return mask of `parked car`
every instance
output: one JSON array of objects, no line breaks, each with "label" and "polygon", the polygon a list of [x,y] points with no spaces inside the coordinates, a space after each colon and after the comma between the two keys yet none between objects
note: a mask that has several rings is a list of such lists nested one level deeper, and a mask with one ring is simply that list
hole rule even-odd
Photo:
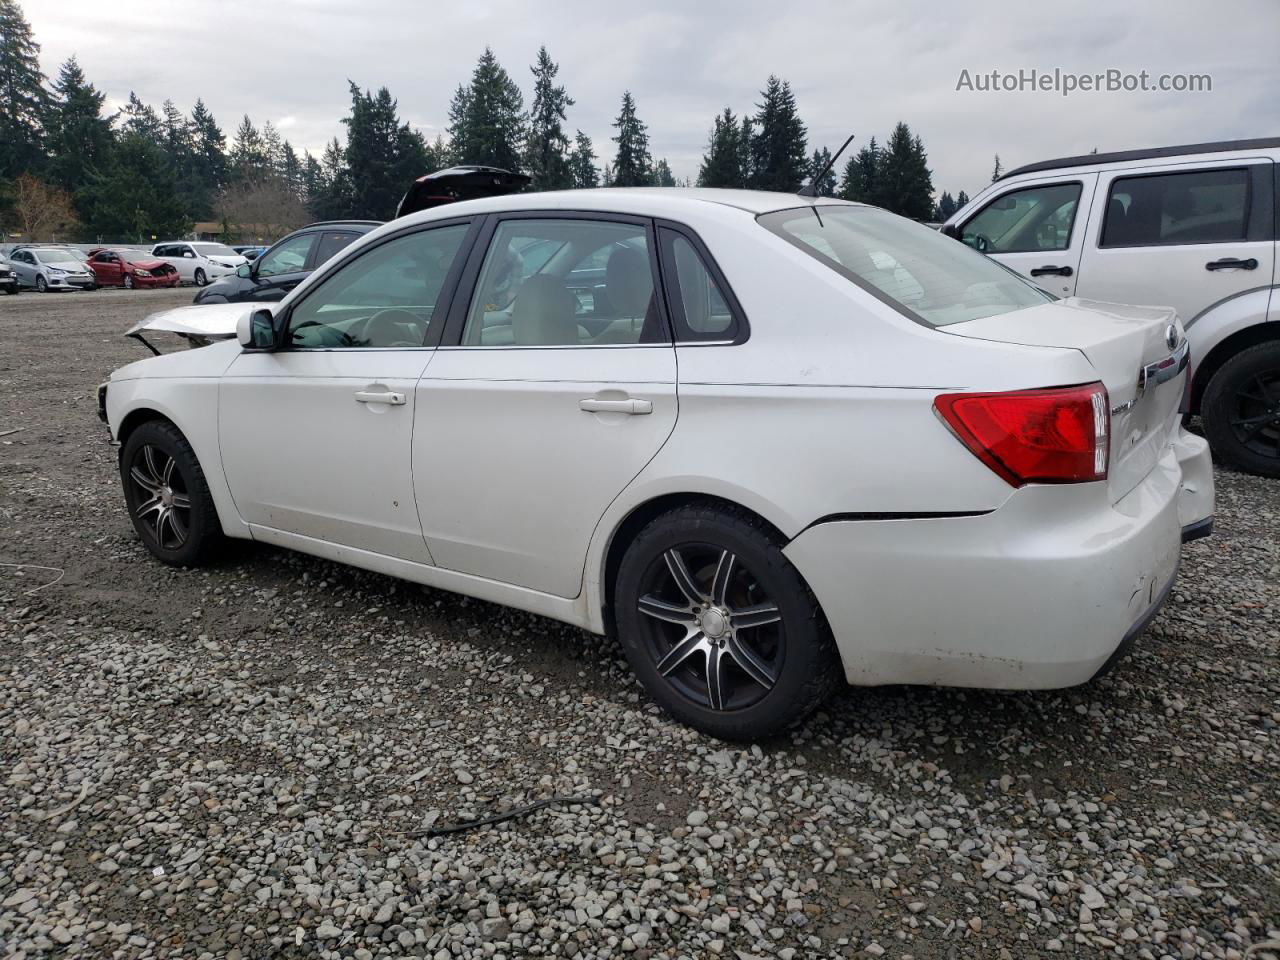
[{"label": "parked car", "polygon": [[174,287],[180,284],[180,277],[176,268],[164,261],[139,251],[125,248],[103,248],[92,252],[89,263],[99,285],[106,286],[120,286],[128,289],[139,288]]},{"label": "parked car", "polygon": [[1022,273],[1057,296],[1129,303],[1168,304],[1176,309],[1190,340],[1193,370],[1186,410],[1200,415],[1215,456],[1237,468],[1265,476],[1280,477],[1280,322],[1276,248],[1280,213],[1280,137],[1087,155],[1035,163],[1013,170],[988,187],[948,220],[944,231]]},{"label": "parked car", "polygon": [[[414,213],[368,233],[315,271],[279,304],[184,307],[165,314],[171,327],[188,318],[235,338],[118,368],[99,390],[100,411],[118,445],[125,502],[139,537],[160,561],[193,566],[208,557],[221,536],[252,538],[564,620],[595,632],[614,632],[647,690],[671,715],[719,737],[762,737],[814,711],[842,674],[849,683],[1041,688],[1081,684],[1113,665],[1170,594],[1183,540],[1208,533],[1213,521],[1213,478],[1206,441],[1183,430],[1178,410],[1186,376],[1183,330],[1171,309],[1058,301],[1004,268],[927,228],[866,205],[772,193],[718,190],[606,190],[505,195]],[[604,263],[604,285],[584,295],[572,275]]]},{"label": "parked car", "polygon": [[198,241],[188,241],[157,244],[151,250],[151,255],[177,268],[181,282],[189,282],[201,287],[213,280],[234,274],[237,268],[247,262],[245,258],[226,245],[214,242]]},{"label": "parked car", "polygon": [[267,249],[267,246],[255,245],[233,245],[232,248],[235,252],[245,257],[247,261],[251,262]]},{"label": "parked car", "polygon": [[90,283],[85,289],[93,290],[97,288],[96,279],[88,265],[89,255],[83,247],[73,244],[56,242],[40,243],[27,243],[16,244],[11,247],[10,252],[20,249],[27,248],[58,249],[65,251],[83,264],[91,279]]},{"label": "parked car", "polygon": [[19,285],[17,277],[10,265],[6,256],[0,253],[0,290],[2,290],[8,295],[16,295],[19,291]]},{"label": "parked car", "polygon": [[33,246],[18,246],[9,253],[9,265],[21,286],[32,288],[40,292],[91,289],[97,285],[92,273],[81,259],[65,248],[58,246]]},{"label": "parked car", "polygon": [[238,302],[278,302],[315,269],[352,242],[380,225],[379,221],[350,220],[314,223],[294,232],[276,243],[250,264],[242,265],[234,273],[198,291],[193,302],[199,304]]}]

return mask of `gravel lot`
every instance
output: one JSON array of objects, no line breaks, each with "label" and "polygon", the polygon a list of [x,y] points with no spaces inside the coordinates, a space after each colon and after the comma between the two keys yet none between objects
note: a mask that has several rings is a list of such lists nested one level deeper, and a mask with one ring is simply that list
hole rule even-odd
[{"label": "gravel lot", "polygon": [[[1280,483],[1219,471],[1218,534],[1188,547],[1174,599],[1111,678],[1074,690],[1019,694],[900,688],[848,691],[793,736],[745,748],[718,743],[667,721],[645,699],[612,643],[543,619],[248,543],[211,569],[170,571],[147,557],[122,511],[114,452],[94,411],[94,388],[110,369],[146,353],[119,334],[151,308],[189,302],[191,291],[0,296],[0,435],[0,482],[0,906],[0,955],[8,957],[668,957],[1243,957],[1249,945],[1280,936],[1280,546]],[[493,826],[432,838],[421,831],[564,795],[582,798]]]}]

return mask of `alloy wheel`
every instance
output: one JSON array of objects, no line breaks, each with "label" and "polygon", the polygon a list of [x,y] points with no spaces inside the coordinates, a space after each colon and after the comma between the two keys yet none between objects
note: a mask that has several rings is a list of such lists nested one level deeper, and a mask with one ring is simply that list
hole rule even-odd
[{"label": "alloy wheel", "polygon": [[1234,409],[1229,421],[1233,432],[1241,444],[1249,450],[1261,456],[1275,458],[1280,457],[1280,371],[1266,371],[1255,375],[1236,391]]},{"label": "alloy wheel", "polygon": [[129,480],[133,487],[134,514],[156,545],[165,550],[177,550],[186,543],[190,528],[191,512],[191,499],[184,480],[175,459],[157,446],[146,444],[139,448],[130,467]]},{"label": "alloy wheel", "polygon": [[668,549],[651,563],[644,576],[637,606],[644,626],[645,645],[657,671],[680,695],[697,705],[719,711],[744,709],[758,703],[773,689],[781,673],[785,651],[785,631],[780,608],[755,576],[732,551],[710,544],[683,544]]}]

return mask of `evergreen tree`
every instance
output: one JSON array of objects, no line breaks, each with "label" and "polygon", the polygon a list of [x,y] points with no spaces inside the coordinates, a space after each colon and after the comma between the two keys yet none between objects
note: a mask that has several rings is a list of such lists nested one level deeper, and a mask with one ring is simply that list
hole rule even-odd
[{"label": "evergreen tree", "polygon": [[175,168],[162,145],[137,128],[122,134],[104,171],[95,174],[84,190],[82,204],[86,213],[86,223],[91,233],[101,240],[146,243],[153,237],[180,236],[188,231],[191,222],[180,198]]},{"label": "evergreen tree", "polygon": [[752,175],[749,184],[755,189],[795,192],[804,184],[809,165],[806,143],[806,128],[799,116],[795,98],[788,83],[771,74],[762,93],[762,102],[758,104],[755,120],[756,130],[751,138]]},{"label": "evergreen tree", "polygon": [[1002,176],[1004,171],[1002,163],[998,154],[995,154],[994,159],[994,165],[991,180],[993,182],[997,181]]},{"label": "evergreen tree", "polygon": [[956,207],[957,211],[964,208],[968,203],[970,199],[965,191],[961,190],[956,197]]},{"label": "evergreen tree", "polygon": [[748,115],[742,115],[738,140],[740,182],[736,185],[746,188],[751,184],[755,175],[755,169],[753,160],[752,145],[754,137],[754,127],[752,118]]},{"label": "evergreen tree", "polygon": [[824,147],[814,151],[810,163],[810,173],[807,180],[815,183],[816,195],[822,197],[835,197],[837,187],[837,175],[832,165],[832,157],[828,148]]},{"label": "evergreen tree", "polygon": [[531,187],[536,190],[564,189],[575,185],[570,165],[570,142],[563,126],[567,119],[566,111],[575,101],[567,95],[564,87],[554,84],[559,68],[543,46],[539,51],[537,61],[531,70],[535,78],[534,97],[529,122],[527,153],[527,168],[532,177]]},{"label": "evergreen tree", "polygon": [[322,181],[322,171],[319,163],[308,150],[304,156],[302,163],[302,198],[308,209],[313,209],[318,197]]},{"label": "evergreen tree", "polygon": [[878,199],[881,152],[877,144],[875,137],[871,137],[867,144],[847,160],[839,193],[843,199],[865,203],[876,203]]},{"label": "evergreen tree", "polygon": [[192,214],[201,218],[211,216],[213,199],[226,184],[228,176],[228,168],[225,137],[212,114],[201,99],[197,99],[188,124],[191,152],[190,194],[192,199]]},{"label": "evergreen tree", "polygon": [[50,180],[73,194],[89,182],[91,172],[106,163],[113,140],[110,119],[102,116],[105,95],[97,91],[87,79],[73,56],[63,64],[53,87],[55,95],[45,122],[50,153]]},{"label": "evergreen tree", "polygon": [[336,137],[327,145],[319,165],[319,180],[317,193],[312,205],[312,215],[321,220],[341,219],[352,216],[354,207],[353,190],[341,144]]},{"label": "evergreen tree", "polygon": [[122,135],[136,135],[158,146],[167,146],[167,139],[163,121],[152,107],[143,103],[131,90],[128,102],[121,112],[122,120]]},{"label": "evergreen tree", "polygon": [[875,198],[877,204],[892,212],[917,220],[928,220],[934,211],[932,181],[923,144],[919,137],[913,136],[905,123],[898,122],[885,146],[879,171],[879,183]]},{"label": "evergreen tree", "polygon": [[458,87],[449,109],[449,134],[453,161],[457,163],[490,165],[517,172],[522,169],[521,158],[524,148],[526,119],[523,107],[523,97],[517,85],[498,62],[491,49],[487,47],[475,67],[470,85]]},{"label": "evergreen tree", "polygon": [[190,150],[190,131],[185,117],[176,107],[172,100],[166,99],[162,105],[161,120],[163,127],[164,141],[172,156],[187,154]]},{"label": "evergreen tree", "polygon": [[22,173],[38,170],[44,162],[44,131],[41,119],[48,114],[49,97],[43,85],[44,79],[38,59],[40,47],[33,39],[30,26],[16,0],[0,0],[0,182],[14,179]]},{"label": "evergreen tree", "polygon": [[677,183],[666,159],[662,157],[653,168],[652,185],[659,187],[675,187]]},{"label": "evergreen tree", "polygon": [[289,142],[285,140],[281,152],[281,158],[280,177],[292,195],[300,199],[305,197],[305,189],[302,162]]},{"label": "evergreen tree", "polygon": [[391,219],[410,181],[428,171],[428,149],[422,135],[398,120],[398,105],[385,86],[373,95],[351,83],[351,114],[342,121],[347,126],[347,141],[344,153],[345,175],[350,187],[350,200],[353,214],[381,219]]},{"label": "evergreen tree", "polygon": [[617,145],[611,179],[607,184],[613,186],[650,186],[653,181],[652,160],[649,152],[647,126],[636,117],[635,102],[629,90],[624,92],[620,113],[612,125],[618,130],[618,135],[612,138]]},{"label": "evergreen tree", "polygon": [[948,219],[956,212],[957,208],[956,202],[949,192],[944,191],[938,203],[934,218],[940,222],[944,222]]},{"label": "evergreen tree", "polygon": [[572,180],[572,186],[576,188],[594,188],[600,185],[599,173],[594,164],[595,156],[591,138],[578,129],[575,139],[575,145],[569,159],[569,163]]},{"label": "evergreen tree", "polygon": [[739,123],[728,106],[724,111],[715,117],[709,139],[707,150],[703,157],[698,176],[698,185],[705,187],[739,188],[745,185],[745,179],[742,167],[743,156]]},{"label": "evergreen tree", "polygon": [[276,127],[268,120],[264,125],[261,132],[262,152],[264,163],[264,173],[269,178],[281,178],[283,174],[284,158],[284,141]]}]

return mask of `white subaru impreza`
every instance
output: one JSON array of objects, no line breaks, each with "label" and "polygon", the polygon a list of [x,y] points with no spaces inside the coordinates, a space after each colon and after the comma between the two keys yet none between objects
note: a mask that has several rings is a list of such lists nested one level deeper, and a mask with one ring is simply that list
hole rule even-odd
[{"label": "white subaru impreza", "polygon": [[836,682],[1044,689],[1083,683],[1110,666],[1159,609],[1176,576],[1182,542],[1212,529],[1213,481],[1206,443],[1182,430],[1179,412],[1189,351],[1173,311],[1053,298],[986,257],[914,223],[862,204],[758,192],[637,189],[524,194],[473,200],[402,217],[362,237],[276,304],[187,307],[140,325],[226,340],[125,365],[101,388],[100,406],[119,448],[125,501],[138,535],[161,561],[189,566],[207,558],[221,536],[255,539],[615,634],[652,697],[675,717],[722,738],[763,737],[814,711]]}]

